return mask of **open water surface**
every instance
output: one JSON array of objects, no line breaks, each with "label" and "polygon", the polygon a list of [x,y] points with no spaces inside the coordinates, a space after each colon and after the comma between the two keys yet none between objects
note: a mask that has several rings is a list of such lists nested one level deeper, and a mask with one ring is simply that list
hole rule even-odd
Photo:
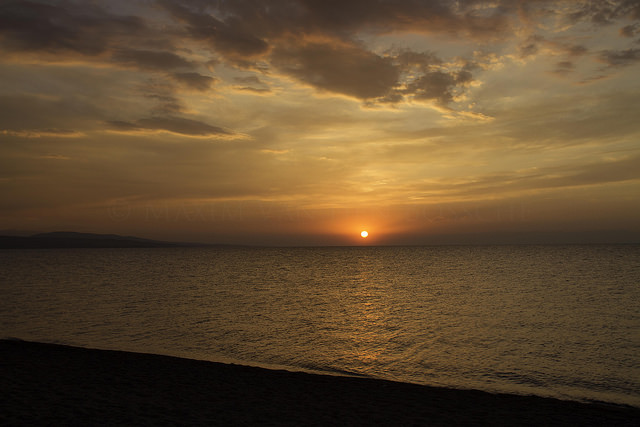
[{"label": "open water surface", "polygon": [[194,248],[11,250],[0,251],[0,336],[100,348],[156,353],[220,361],[365,376],[432,385],[585,400],[598,400],[640,406],[640,245],[587,245],[583,246],[485,246],[284,248]]}]

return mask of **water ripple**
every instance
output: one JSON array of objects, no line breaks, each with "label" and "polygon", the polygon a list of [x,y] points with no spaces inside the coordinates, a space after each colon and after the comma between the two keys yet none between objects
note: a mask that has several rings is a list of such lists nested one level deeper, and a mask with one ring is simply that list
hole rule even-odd
[{"label": "water ripple", "polygon": [[615,402],[640,406],[640,307],[640,246],[550,246],[366,248],[231,248],[223,249],[199,248],[0,251],[0,260],[4,269],[0,284],[0,335],[94,347],[158,353],[340,374],[366,376],[435,385]]}]

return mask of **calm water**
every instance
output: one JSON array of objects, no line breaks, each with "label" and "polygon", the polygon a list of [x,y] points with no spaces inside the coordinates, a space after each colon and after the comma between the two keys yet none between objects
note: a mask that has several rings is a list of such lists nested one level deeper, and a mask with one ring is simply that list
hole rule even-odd
[{"label": "calm water", "polygon": [[238,248],[104,249],[0,251],[0,336],[94,347],[168,354],[205,359],[368,376],[417,383],[578,399],[594,399],[640,406],[640,245],[613,246],[545,246],[325,248]]}]

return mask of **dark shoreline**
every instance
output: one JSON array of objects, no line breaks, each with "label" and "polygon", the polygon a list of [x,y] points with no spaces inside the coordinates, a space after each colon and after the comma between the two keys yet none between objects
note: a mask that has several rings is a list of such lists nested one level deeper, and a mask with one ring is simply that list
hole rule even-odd
[{"label": "dark shoreline", "polygon": [[596,403],[590,404],[530,396],[521,396],[431,387],[373,379],[320,375],[297,372],[281,371],[147,354],[88,349],[15,340],[0,340],[0,424],[5,425],[374,425],[597,425],[640,426],[640,408]]}]

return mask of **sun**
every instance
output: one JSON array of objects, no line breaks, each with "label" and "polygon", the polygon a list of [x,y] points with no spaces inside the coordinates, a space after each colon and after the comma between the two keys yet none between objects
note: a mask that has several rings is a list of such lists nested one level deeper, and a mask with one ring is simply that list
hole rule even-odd
[{"label": "sun", "polygon": [[361,231],[360,235],[361,235],[362,238],[367,238],[369,234],[367,231]]}]

